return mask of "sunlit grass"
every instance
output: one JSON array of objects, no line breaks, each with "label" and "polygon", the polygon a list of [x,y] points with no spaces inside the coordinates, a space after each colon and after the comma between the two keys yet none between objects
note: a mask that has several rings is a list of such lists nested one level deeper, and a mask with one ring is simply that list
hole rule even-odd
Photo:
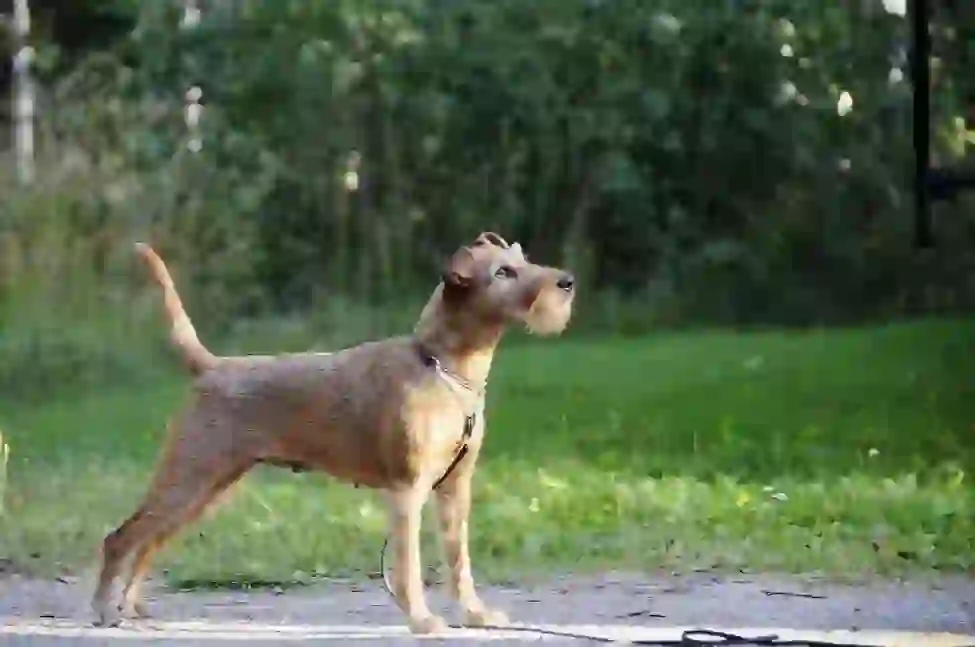
[{"label": "sunlit grass", "polygon": [[[649,570],[706,568],[793,571],[817,570],[837,574],[898,573],[919,568],[962,569],[970,566],[975,525],[973,494],[957,473],[920,484],[912,474],[888,479],[856,475],[820,481],[783,478],[766,485],[721,477],[708,481],[692,477],[641,478],[630,475],[609,478],[599,470],[568,463],[539,468],[526,464],[488,464],[480,475],[473,527],[473,548],[479,573],[501,578],[554,568],[585,570],[603,567]],[[317,576],[347,576],[378,572],[378,553],[385,531],[385,513],[377,496],[314,476],[253,475],[237,492],[231,503],[185,533],[160,562],[174,584],[288,583],[309,581]],[[94,565],[95,551],[105,533],[131,511],[146,476],[142,465],[123,462],[111,465],[91,465],[20,483],[0,539],[3,552],[31,571],[51,574]],[[431,539],[433,520],[428,514],[426,562],[437,564],[436,544]]]},{"label": "sunlit grass", "polygon": [[[929,322],[833,332],[735,334],[718,332],[666,335],[640,340],[556,340],[503,348],[491,383],[487,446],[476,478],[472,544],[478,572],[496,579],[551,569],[761,569],[855,574],[970,568],[975,550],[975,497],[968,474],[975,464],[975,349],[970,322]],[[11,447],[6,512],[0,531],[0,554],[26,569],[46,574],[92,566],[102,537],[131,512],[147,481],[166,416],[176,407],[186,386],[174,381],[152,389],[115,392],[28,408],[9,407],[5,426]],[[173,584],[306,581],[318,575],[359,575],[376,572],[386,517],[377,497],[321,476],[266,470],[247,478],[230,503],[188,531],[159,560]],[[429,541],[424,561],[435,565],[438,555]]]}]

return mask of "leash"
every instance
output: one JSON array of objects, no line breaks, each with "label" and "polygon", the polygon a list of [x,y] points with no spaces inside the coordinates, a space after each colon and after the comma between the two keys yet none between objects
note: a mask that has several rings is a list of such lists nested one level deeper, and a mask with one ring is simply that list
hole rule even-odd
[{"label": "leash", "polygon": [[[447,626],[452,629],[476,629],[486,631],[495,631],[525,633],[541,637],[558,637],[607,644],[647,645],[653,647],[728,647],[732,646],[747,647],[884,647],[879,645],[798,639],[794,640],[781,639],[775,634],[762,635],[749,637],[710,629],[693,629],[683,631],[679,639],[651,639],[625,640],[590,634],[583,634],[537,627],[517,625],[488,625],[477,627],[468,627],[453,624]],[[385,590],[390,596],[394,597],[389,586],[387,573],[385,567],[385,555],[389,540],[388,536],[384,541],[380,554],[380,570]]]},{"label": "leash", "polygon": [[[683,631],[681,637],[676,639],[640,639],[634,640],[618,639],[602,636],[572,633],[527,626],[485,626],[478,629],[528,633],[536,635],[577,639],[606,644],[615,644],[646,645],[653,647],[704,647],[715,646],[724,647],[729,646],[752,647],[884,647],[861,643],[841,643],[810,640],[783,640],[774,634],[749,637],[710,629],[692,629]],[[450,624],[450,629],[470,628]]]},{"label": "leash", "polygon": [[[728,647],[732,646],[747,647],[882,647],[884,646],[859,643],[843,643],[813,640],[782,640],[775,634],[762,635],[749,637],[710,629],[693,629],[683,631],[680,638],[659,640],[625,640],[590,634],[584,634],[520,625],[488,625],[477,627],[468,627],[453,624],[447,626],[452,629],[476,629],[486,631],[498,631],[523,633],[543,637],[558,637],[607,644],[647,645],[653,647]],[[389,542],[388,535],[384,540],[380,553],[380,562],[379,566],[385,591],[396,601],[389,584],[385,563],[385,557]]]},{"label": "leash", "polygon": [[470,414],[465,420],[462,436],[462,443],[455,456],[445,472],[435,483],[431,489],[437,490],[450,475],[468,453],[469,449],[468,441],[472,435],[476,420],[476,414]]},{"label": "leash", "polygon": [[[627,644],[663,647],[699,647],[722,646],[761,647],[883,647],[876,645],[849,644],[809,640],[783,640],[774,634],[749,637],[707,629],[694,629],[684,631],[679,639],[667,640],[622,640],[600,636],[553,630],[537,627],[512,625],[514,626],[482,626],[477,629],[525,633],[534,635],[567,638],[606,644]],[[418,354],[424,365],[433,369],[447,381],[473,393],[477,392],[465,378],[446,369],[435,355],[417,342]],[[445,472],[434,484],[432,489],[437,490],[456,468],[469,451],[469,444],[476,422],[476,414],[473,413],[465,418],[460,447]],[[380,551],[379,568],[385,590],[395,600],[388,579],[385,561],[389,540],[387,535]],[[471,629],[460,625],[448,625],[453,629]]]}]

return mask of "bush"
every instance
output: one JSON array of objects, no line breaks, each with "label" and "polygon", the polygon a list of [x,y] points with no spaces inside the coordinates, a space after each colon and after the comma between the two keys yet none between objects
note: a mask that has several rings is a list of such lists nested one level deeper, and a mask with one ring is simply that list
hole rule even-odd
[{"label": "bush", "polygon": [[[908,36],[905,19],[862,7],[794,2],[733,3],[564,0],[458,0],[451,2],[383,0],[366,5],[349,2],[218,2],[195,30],[179,30],[175,3],[114,3],[135,25],[111,51],[90,56],[57,83],[46,141],[64,157],[68,144],[81,151],[88,169],[72,183],[62,179],[3,207],[15,239],[37,229],[36,218],[79,253],[93,283],[114,270],[97,259],[127,257],[133,237],[152,238],[176,268],[193,268],[182,280],[202,327],[225,332],[230,321],[271,310],[288,314],[343,297],[375,309],[428,289],[446,253],[484,228],[521,240],[536,258],[573,266],[587,294],[608,294],[604,304],[623,319],[590,316],[592,324],[641,331],[658,322],[812,323],[969,308],[975,296],[963,270],[973,263],[972,210],[951,207],[939,224],[950,239],[937,257],[920,259],[911,248],[909,86],[890,80],[891,58]],[[192,84],[203,87],[203,151],[189,154],[182,120],[183,94]],[[949,70],[939,92],[968,93],[964,80]],[[955,123],[950,109],[938,123]]]},{"label": "bush", "polygon": [[[68,149],[59,160],[40,159],[38,183],[29,189],[14,189],[11,178],[1,178],[7,199],[0,213],[0,392],[6,398],[45,398],[81,386],[126,383],[158,372],[159,351],[166,343],[166,329],[162,319],[159,295],[132,250],[135,240],[149,239],[163,250],[203,331],[223,331],[242,304],[252,303],[257,287],[250,272],[246,221],[222,231],[209,215],[226,213],[219,201],[222,179],[188,169],[179,162],[142,173],[130,172],[119,158],[108,155],[98,158],[78,149]],[[159,218],[179,208],[179,217]],[[184,260],[193,273],[180,272]]]}]

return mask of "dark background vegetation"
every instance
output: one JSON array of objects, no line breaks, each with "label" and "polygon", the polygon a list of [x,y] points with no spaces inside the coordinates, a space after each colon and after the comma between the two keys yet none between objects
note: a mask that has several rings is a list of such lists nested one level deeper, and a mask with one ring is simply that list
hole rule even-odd
[{"label": "dark background vegetation", "polygon": [[[118,372],[131,361],[95,341],[143,328],[148,321],[131,301],[142,276],[132,268],[131,241],[148,238],[171,260],[204,335],[228,334],[246,320],[316,320],[317,336],[349,327],[360,334],[408,325],[447,252],[485,228],[518,240],[537,258],[573,267],[585,294],[576,329],[638,335],[661,326],[834,324],[968,310],[975,301],[975,218],[970,197],[936,207],[938,248],[918,253],[912,242],[910,83],[907,74],[908,21],[874,0],[851,2],[668,0],[437,0],[305,1],[207,0],[198,29],[179,30],[180,3],[125,0],[39,0],[32,3],[41,87],[39,180],[32,189],[15,188],[6,164],[0,220],[0,380],[35,387],[21,376],[26,365],[47,375],[47,348],[59,355],[52,373]],[[935,158],[938,164],[964,164],[971,151],[975,79],[971,76],[975,20],[965,2],[937,2],[933,32]],[[185,149],[184,94],[193,84],[203,88],[203,151]],[[854,100],[846,115],[836,109],[844,91]]]}]

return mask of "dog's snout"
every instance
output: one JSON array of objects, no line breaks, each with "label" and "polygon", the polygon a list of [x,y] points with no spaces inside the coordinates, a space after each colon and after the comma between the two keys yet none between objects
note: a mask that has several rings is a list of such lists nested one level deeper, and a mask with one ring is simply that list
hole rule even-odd
[{"label": "dog's snout", "polygon": [[563,273],[557,282],[557,287],[567,292],[572,291],[574,286],[574,278],[572,274],[567,273]]}]

